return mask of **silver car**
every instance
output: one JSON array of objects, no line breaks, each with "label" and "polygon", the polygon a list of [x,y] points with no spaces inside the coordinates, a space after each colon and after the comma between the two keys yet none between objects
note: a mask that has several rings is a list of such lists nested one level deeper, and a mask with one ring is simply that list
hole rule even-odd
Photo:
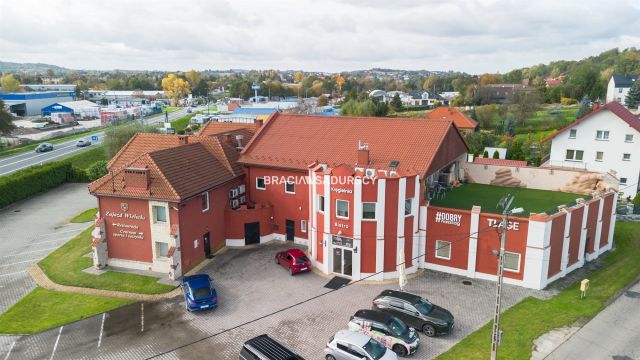
[{"label": "silver car", "polygon": [[79,139],[80,140],[77,140],[76,145],[77,147],[81,147],[90,146],[91,145],[91,141],[88,139]]},{"label": "silver car", "polygon": [[366,335],[359,333],[346,330],[340,330],[330,340],[327,344],[324,351],[326,360],[398,360],[397,355],[379,342]]}]

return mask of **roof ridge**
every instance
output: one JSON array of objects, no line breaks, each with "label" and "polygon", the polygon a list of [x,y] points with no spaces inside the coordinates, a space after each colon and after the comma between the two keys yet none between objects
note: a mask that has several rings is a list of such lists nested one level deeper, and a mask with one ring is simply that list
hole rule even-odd
[{"label": "roof ridge", "polygon": [[[147,153],[145,154],[140,157],[144,156],[148,157],[149,161],[150,161],[152,166],[157,170],[162,179],[168,186],[171,191],[176,198],[181,199],[180,195],[177,192],[173,185],[167,178],[163,172],[157,164],[151,155],[151,153]],[[172,149],[174,148],[169,148]]]},{"label": "roof ridge", "polygon": [[133,135],[127,142],[111,159],[107,164],[107,168],[110,168],[112,165],[130,145],[139,135],[140,133],[138,132]]}]

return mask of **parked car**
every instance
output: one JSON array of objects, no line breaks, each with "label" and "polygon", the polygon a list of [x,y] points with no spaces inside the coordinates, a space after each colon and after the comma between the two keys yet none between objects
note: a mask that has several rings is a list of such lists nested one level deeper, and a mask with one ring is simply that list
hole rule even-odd
[{"label": "parked car", "polygon": [[415,353],[419,347],[420,339],[414,328],[410,328],[401,320],[389,313],[377,310],[359,310],[351,318],[348,324],[349,330],[362,333],[376,340],[395,353],[399,356],[406,356]]},{"label": "parked car", "polygon": [[35,148],[35,152],[37,153],[44,152],[52,151],[53,149],[53,145],[50,143],[41,143]]},{"label": "parked car", "polygon": [[326,346],[324,351],[326,360],[397,360],[397,355],[375,339],[363,334],[346,330],[339,330],[329,341]]},{"label": "parked car", "polygon": [[92,144],[90,140],[88,139],[79,139],[78,141],[77,139],[76,145],[77,147],[81,147],[90,146]]},{"label": "parked car", "polygon": [[447,310],[434,304],[423,298],[417,295],[406,292],[390,290],[385,290],[373,300],[373,308],[378,310],[385,311],[398,318],[410,326],[420,330],[427,336],[431,337],[450,333],[454,325],[454,316]]},{"label": "parked car", "polygon": [[240,352],[239,360],[304,360],[302,357],[296,354],[272,338],[265,334],[266,335],[260,335],[245,342]]},{"label": "parked car", "polygon": [[275,258],[276,263],[281,265],[289,270],[290,274],[293,275],[300,272],[311,271],[312,265],[310,261],[302,250],[298,249],[290,249],[276,253]]},{"label": "parked car", "polygon": [[183,277],[180,284],[185,300],[185,306],[188,311],[192,311],[210,309],[217,307],[217,292],[213,286],[213,282],[209,275],[205,274],[197,274],[195,275],[187,276]]},{"label": "parked car", "polygon": [[187,113],[192,113],[192,109],[191,108],[187,108]]}]

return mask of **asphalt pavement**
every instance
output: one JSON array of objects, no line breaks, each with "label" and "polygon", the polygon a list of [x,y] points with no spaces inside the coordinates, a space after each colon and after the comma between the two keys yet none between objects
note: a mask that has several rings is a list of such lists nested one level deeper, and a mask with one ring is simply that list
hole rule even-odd
[{"label": "asphalt pavement", "polygon": [[[105,133],[101,132],[91,135],[87,135],[87,139],[97,135],[98,140],[93,142],[91,146],[81,147],[76,146],[77,139],[74,139],[59,143],[53,145],[55,150],[42,153],[37,153],[32,150],[6,157],[0,158],[0,176],[8,175],[16,171],[36,165],[41,165],[48,162],[58,160],[71,155],[88,150],[101,143]],[[145,124],[151,125],[164,122],[165,118],[165,113],[144,118]],[[187,114],[187,107],[168,114],[169,122]]]}]

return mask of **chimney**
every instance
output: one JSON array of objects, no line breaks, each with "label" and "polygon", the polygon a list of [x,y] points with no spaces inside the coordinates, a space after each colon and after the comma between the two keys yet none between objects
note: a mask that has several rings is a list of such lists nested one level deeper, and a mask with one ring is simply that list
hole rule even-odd
[{"label": "chimney", "polygon": [[181,145],[185,145],[188,144],[188,135],[180,135],[178,136],[179,140],[179,144]]},{"label": "chimney", "polygon": [[222,135],[222,138],[224,142],[233,146],[234,145],[233,142],[232,135],[228,133],[226,133]]},{"label": "chimney", "polygon": [[263,119],[256,119],[255,124],[256,122],[256,127],[258,128],[262,127],[263,123]]},{"label": "chimney", "polygon": [[126,168],[124,171],[124,185],[127,187],[148,190],[150,183],[150,179],[149,168],[145,167],[146,168]]},{"label": "chimney", "polygon": [[592,110],[594,111],[599,109],[600,105],[599,101],[597,100],[593,102]]},{"label": "chimney", "polygon": [[242,135],[236,135],[235,137],[237,144],[236,148],[239,150],[241,150],[243,147],[243,140],[244,136]]},{"label": "chimney", "polygon": [[369,165],[369,151],[368,144],[359,141],[358,148],[358,153],[357,164],[360,166],[365,166]]}]

